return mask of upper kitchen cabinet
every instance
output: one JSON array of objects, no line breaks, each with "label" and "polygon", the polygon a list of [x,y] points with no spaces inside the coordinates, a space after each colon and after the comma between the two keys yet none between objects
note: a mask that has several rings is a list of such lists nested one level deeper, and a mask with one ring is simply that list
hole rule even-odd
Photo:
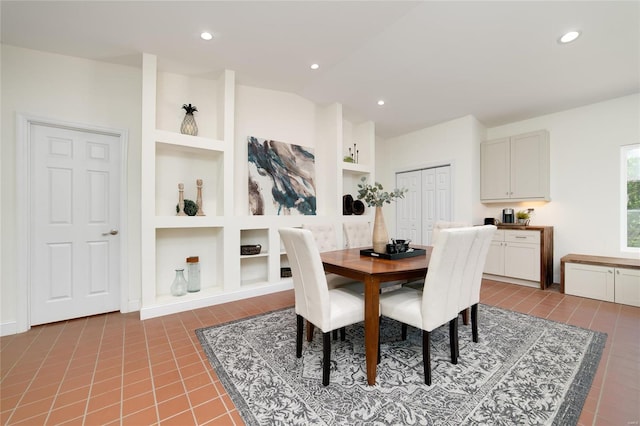
[{"label": "upper kitchen cabinet", "polygon": [[481,202],[488,203],[510,201],[550,201],[549,180],[549,133],[545,130],[541,130],[524,134],[488,141],[481,143]]}]

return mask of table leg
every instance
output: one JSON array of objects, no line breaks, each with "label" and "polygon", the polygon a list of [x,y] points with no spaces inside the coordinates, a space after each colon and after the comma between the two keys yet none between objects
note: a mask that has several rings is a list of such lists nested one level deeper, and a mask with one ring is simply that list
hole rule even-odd
[{"label": "table leg", "polygon": [[372,277],[367,277],[365,281],[365,350],[366,356],[367,378],[368,384],[372,386],[375,385],[378,353],[379,325],[379,292],[380,282]]}]

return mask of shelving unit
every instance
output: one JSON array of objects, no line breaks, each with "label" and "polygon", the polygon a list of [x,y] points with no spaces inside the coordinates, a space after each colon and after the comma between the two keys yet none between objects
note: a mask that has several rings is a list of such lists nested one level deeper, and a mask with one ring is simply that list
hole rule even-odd
[{"label": "shelving unit", "polygon": [[269,228],[260,228],[258,229],[242,229],[240,232],[240,245],[250,245],[261,244],[261,250],[259,254],[253,255],[240,255],[241,264],[240,268],[241,280],[241,286],[255,285],[269,281]]},{"label": "shelving unit", "polygon": [[[343,222],[373,221],[368,207],[364,215],[342,216],[342,196],[347,193],[357,196],[357,185],[363,175],[374,180],[375,142],[373,122],[354,123],[344,118],[340,103],[317,108],[316,122],[310,124],[315,130],[316,171],[323,176],[338,176],[334,179],[318,179],[317,192],[319,210],[316,216],[248,216],[246,195],[241,191],[246,187],[244,170],[247,166],[246,152],[241,149],[240,141],[246,140],[246,135],[235,136],[235,72],[226,69],[215,81],[158,71],[158,59],[153,55],[143,53],[142,88],[141,208],[142,296],[141,318],[145,319],[293,288],[292,278],[281,277],[279,268],[290,266],[277,229],[283,227],[300,227],[304,223],[332,222],[341,230]],[[187,256],[200,256],[201,291],[178,297],[169,294],[176,268],[185,267]],[[204,216],[176,216],[179,183],[184,183],[184,198],[196,201],[197,195],[196,179],[203,179],[202,193]],[[182,135],[179,131],[184,112],[180,107],[187,102],[198,107],[195,118],[199,128],[199,136]],[[261,254],[241,256],[239,247],[244,244],[261,244]],[[354,142],[358,145],[358,163],[346,163],[342,160]],[[243,129],[248,125],[244,116]]]},{"label": "shelving unit", "polygon": [[[217,82],[206,80],[194,81],[188,77],[158,72],[156,56],[143,54],[142,107],[142,138],[141,167],[142,197],[141,201],[142,223],[141,249],[143,254],[141,267],[142,281],[142,319],[209,305],[219,294],[224,294],[227,280],[231,271],[225,267],[230,255],[224,248],[230,239],[225,230],[225,212],[233,203],[232,192],[224,191],[224,183],[230,181],[229,165],[233,164],[233,150],[226,148],[232,146],[234,73],[225,71]],[[199,256],[201,272],[201,291],[178,297],[171,296],[170,287],[175,275],[175,268],[186,268],[185,259],[189,256]],[[200,107],[200,111],[209,111],[200,120],[200,136],[183,135],[178,132],[182,114],[180,108],[185,98]],[[175,216],[178,199],[178,183],[184,183],[184,198],[195,201],[197,194],[196,179],[203,179],[202,195],[204,216]]]}]

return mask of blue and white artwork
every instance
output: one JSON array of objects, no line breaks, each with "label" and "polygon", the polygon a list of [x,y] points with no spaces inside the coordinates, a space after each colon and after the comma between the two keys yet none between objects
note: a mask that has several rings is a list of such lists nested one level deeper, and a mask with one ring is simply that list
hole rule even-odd
[{"label": "blue and white artwork", "polygon": [[313,150],[302,146],[248,136],[248,154],[249,174],[248,179],[249,201],[250,215],[316,215],[315,160]]}]

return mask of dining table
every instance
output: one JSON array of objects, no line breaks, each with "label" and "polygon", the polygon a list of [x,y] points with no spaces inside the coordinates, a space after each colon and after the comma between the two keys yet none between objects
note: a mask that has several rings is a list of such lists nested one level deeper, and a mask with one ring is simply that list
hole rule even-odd
[{"label": "dining table", "polygon": [[405,281],[425,278],[432,250],[432,246],[412,246],[413,249],[424,249],[424,253],[417,256],[390,259],[361,254],[361,250],[367,248],[355,248],[332,251],[322,252],[321,257],[325,272],[341,275],[364,283],[364,290],[365,318],[364,322],[365,332],[365,345],[367,381],[370,386],[375,386],[378,355],[379,323],[380,310],[379,305],[380,283],[395,281]]}]

